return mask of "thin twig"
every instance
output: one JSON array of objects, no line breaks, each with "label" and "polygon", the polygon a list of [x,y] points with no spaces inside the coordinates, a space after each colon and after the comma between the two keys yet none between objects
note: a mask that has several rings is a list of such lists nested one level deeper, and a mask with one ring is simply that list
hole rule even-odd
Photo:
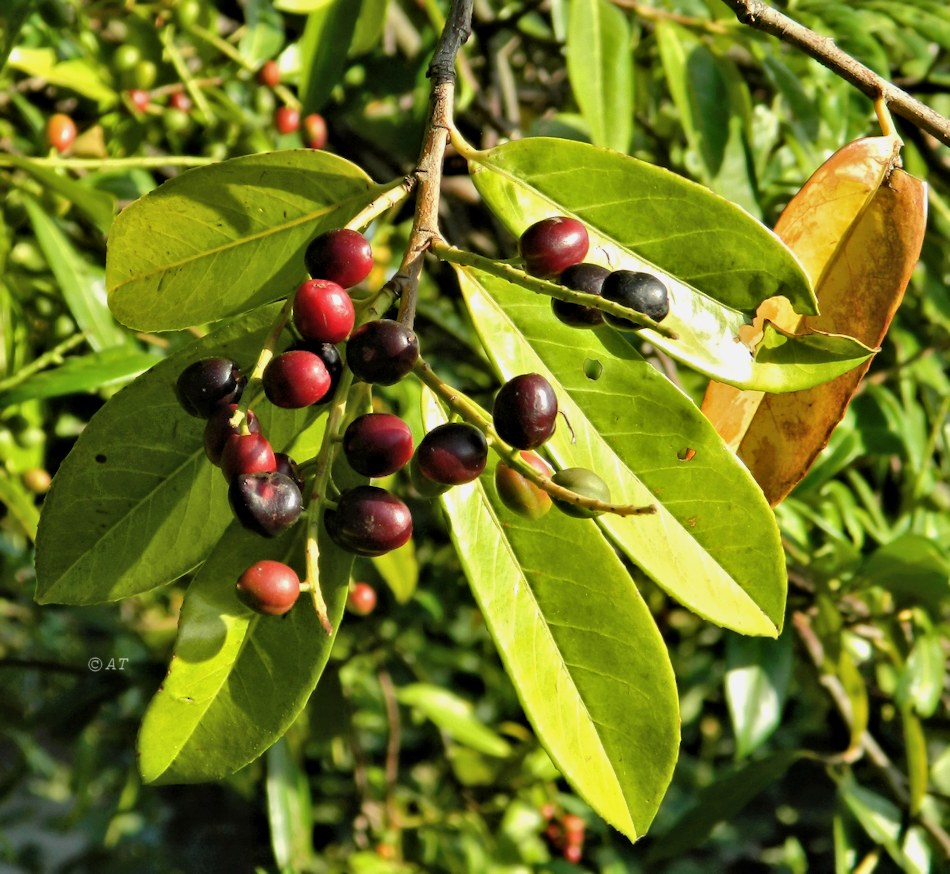
[{"label": "thin twig", "polygon": [[385,768],[386,794],[385,808],[388,828],[398,830],[400,826],[399,810],[396,801],[395,791],[398,779],[399,759],[401,740],[401,726],[395,688],[389,673],[384,669],[379,671],[378,677],[385,704],[388,733]]},{"label": "thin twig", "polygon": [[798,48],[853,85],[873,100],[882,98],[894,112],[936,138],[946,145],[950,145],[950,120],[920,102],[837,47],[832,39],[820,35],[758,0],[721,0],[734,11],[741,23],[770,34]]}]

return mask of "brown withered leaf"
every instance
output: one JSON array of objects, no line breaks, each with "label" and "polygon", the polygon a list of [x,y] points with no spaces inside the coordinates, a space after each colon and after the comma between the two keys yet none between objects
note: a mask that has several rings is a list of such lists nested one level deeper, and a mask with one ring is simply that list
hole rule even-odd
[{"label": "brown withered leaf", "polygon": [[[865,138],[849,143],[831,156],[812,176],[786,207],[776,224],[775,232],[797,256],[817,293],[819,305],[823,306],[822,277],[832,264],[854,226],[895,162],[901,143],[895,135]],[[764,392],[746,391],[714,381],[710,381],[701,409],[730,447],[737,451],[765,396]],[[795,313],[784,298],[772,298],[761,304],[753,325],[741,339],[753,348],[760,338],[765,319],[789,333],[803,330],[802,317]]]},{"label": "brown withered leaf", "polygon": [[[898,307],[920,253],[925,229],[927,208],[926,184],[896,168],[886,177],[823,272],[817,291],[822,315],[803,319],[804,328],[849,334],[874,348],[879,346]],[[806,391],[764,396],[737,450],[773,506],[780,502],[801,479],[832,434],[871,361],[829,382]]]}]

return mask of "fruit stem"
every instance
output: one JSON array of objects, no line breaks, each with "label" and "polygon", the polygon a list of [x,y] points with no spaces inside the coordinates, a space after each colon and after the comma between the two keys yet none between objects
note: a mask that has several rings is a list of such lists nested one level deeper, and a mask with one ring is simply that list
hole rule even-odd
[{"label": "fruit stem", "polygon": [[210,124],[213,120],[213,114],[202,90],[196,84],[178,48],[174,42],[174,27],[168,27],[162,29],[160,38],[168,58],[193,101],[201,117],[201,121],[206,124]]},{"label": "fruit stem", "polygon": [[359,231],[363,229],[381,214],[405,200],[416,186],[416,179],[414,175],[408,175],[393,183],[346,224],[346,228]]},{"label": "fruit stem", "polygon": [[332,636],[334,632],[333,626],[329,619],[327,606],[322,594],[318,579],[318,571],[319,549],[318,542],[315,537],[309,536],[307,540],[306,557],[307,576],[302,586],[308,586],[318,619],[327,636]]},{"label": "fruit stem", "polygon": [[651,515],[657,512],[656,504],[640,505],[628,505],[606,502],[584,496],[556,483],[549,477],[542,474],[524,460],[519,451],[502,440],[497,433],[487,412],[463,393],[444,382],[426,361],[420,358],[413,369],[416,376],[455,412],[466,421],[485,432],[490,446],[508,465],[516,469],[520,474],[556,499],[600,513],[611,513],[622,516]]},{"label": "fruit stem", "polygon": [[587,307],[591,307],[635,323],[670,340],[679,340],[678,334],[641,313],[599,296],[572,290],[551,281],[532,276],[514,265],[493,260],[438,241],[433,241],[430,248],[436,256],[451,263],[480,270],[537,293]]}]

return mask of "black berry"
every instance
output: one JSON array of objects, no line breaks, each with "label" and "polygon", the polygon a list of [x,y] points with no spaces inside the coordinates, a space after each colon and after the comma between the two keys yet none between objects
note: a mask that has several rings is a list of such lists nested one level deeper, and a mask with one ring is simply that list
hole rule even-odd
[{"label": "black berry", "polygon": [[[587,263],[580,263],[567,268],[559,277],[559,283],[572,290],[600,296],[603,284],[610,271],[598,265]],[[603,324],[604,320],[603,313],[598,309],[552,298],[551,302],[554,315],[562,322],[573,327],[589,328]]]},{"label": "black berry", "polygon": [[184,369],[176,381],[176,393],[180,404],[190,415],[201,418],[208,418],[220,407],[240,400],[246,381],[238,365],[232,360],[221,357],[209,357],[195,362]]},{"label": "black berry", "polygon": [[487,462],[488,446],[485,436],[479,429],[468,423],[446,423],[435,428],[424,436],[416,452],[416,459],[419,471],[430,480],[445,485],[458,485],[473,481],[481,475]]},{"label": "black berry", "polygon": [[518,375],[506,383],[496,395],[493,408],[493,422],[498,435],[506,442],[519,449],[533,449],[547,441],[555,431],[558,408],[556,396],[549,382],[538,373]]},{"label": "black berry", "polygon": [[407,424],[395,415],[383,413],[368,413],[353,420],[346,429],[343,438],[343,451],[354,470],[367,477],[382,477],[396,472],[408,463],[413,454],[413,441],[411,432]]},{"label": "black berry", "polygon": [[325,510],[324,522],[328,535],[342,549],[362,556],[378,556],[402,546],[410,538],[412,531],[412,518],[408,507],[398,498],[382,488],[364,485],[346,491],[339,497],[336,508]]},{"label": "black berry", "polygon": [[382,319],[365,323],[354,331],[346,345],[346,361],[355,376],[369,383],[393,385],[410,372],[419,356],[419,346],[418,339],[414,332],[393,320]]},{"label": "black berry", "polygon": [[239,599],[246,605],[256,612],[267,615],[282,615],[288,612],[293,606],[300,594],[300,581],[296,573],[285,564],[270,560],[263,560],[249,567],[237,581],[236,592]]},{"label": "black berry", "polygon": [[356,285],[368,276],[373,266],[373,256],[371,246],[364,236],[355,230],[344,228],[326,232],[315,238],[308,246],[305,253],[305,265],[312,278],[331,280],[346,289]]},{"label": "black berry", "polygon": [[578,220],[563,216],[557,216],[538,221],[523,232],[519,242],[519,251],[525,262],[527,272],[535,276],[548,277],[560,275],[567,267],[581,262],[587,254],[589,246],[589,238],[585,226]]},{"label": "black berry", "polygon": [[295,460],[286,453],[279,452],[275,453],[276,471],[284,474],[290,477],[295,483],[302,494],[304,490],[304,480],[301,475],[299,467]]},{"label": "black berry", "polygon": [[[620,304],[643,314],[657,322],[661,321],[669,314],[669,297],[667,287],[653,274],[626,270],[612,272],[604,281],[601,294],[603,298]],[[630,330],[640,327],[627,319],[607,314],[606,321],[615,327]]]},{"label": "black berry", "polygon": [[301,513],[302,499],[300,490],[291,477],[283,473],[274,471],[265,473],[240,474],[231,480],[228,497],[234,514],[244,527],[265,537],[274,537],[294,523]]}]

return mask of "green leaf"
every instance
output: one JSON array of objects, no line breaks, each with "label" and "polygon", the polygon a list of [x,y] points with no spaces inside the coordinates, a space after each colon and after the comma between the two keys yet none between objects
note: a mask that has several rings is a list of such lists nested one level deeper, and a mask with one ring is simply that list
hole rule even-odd
[{"label": "green leaf", "polygon": [[[173,581],[199,565],[232,520],[224,477],[205,457],[203,446],[204,421],[187,415],[179,406],[173,389],[178,376],[187,364],[211,354],[227,355],[248,368],[254,361],[278,309],[274,305],[244,316],[162,361],[118,393],[92,418],[58,471],[43,506],[37,540],[37,600],[43,603],[88,604],[125,598]],[[317,414],[310,411],[285,411],[263,404],[256,408],[264,432],[279,451]]]},{"label": "green leaf", "polygon": [[903,817],[900,809],[886,798],[858,784],[850,774],[846,774],[839,784],[839,798],[873,841],[883,847],[899,866],[904,862],[902,851],[898,843],[902,830]]},{"label": "green leaf", "polygon": [[329,0],[310,12],[304,32],[299,43],[301,62],[300,91],[301,101],[306,112],[319,111],[328,100],[333,89],[342,77],[359,16],[361,3],[353,0]]},{"label": "green leaf", "polygon": [[374,48],[379,41],[384,31],[389,0],[361,0],[359,17],[357,21],[350,51],[352,55],[358,55],[368,52]]},{"label": "green leaf", "polygon": [[423,683],[416,683],[400,688],[397,692],[398,702],[417,710],[448,734],[457,742],[487,755],[502,758],[510,756],[512,751],[510,744],[480,721],[475,714],[471,704],[447,689]]},{"label": "green leaf", "polygon": [[300,870],[312,866],[315,860],[311,834],[313,822],[312,802],[307,774],[296,759],[285,738],[281,738],[267,750],[266,757],[267,771],[266,784],[268,819],[275,860],[280,870]]},{"label": "green leaf", "polygon": [[896,693],[896,698],[899,703],[925,718],[933,716],[939,706],[946,678],[947,666],[940,633],[931,632],[922,635],[916,640],[903,668]]},{"label": "green leaf", "polygon": [[402,604],[409,603],[418,585],[419,568],[412,539],[396,550],[372,558],[373,566],[384,580],[398,603]]},{"label": "green leaf", "polygon": [[796,751],[784,751],[760,760],[748,762],[700,791],[697,795],[696,803],[674,822],[653,846],[648,856],[648,862],[654,864],[663,860],[686,855],[689,851],[703,842],[718,823],[732,820],[758,795],[783,778],[788,768],[803,756]]},{"label": "green leaf", "polygon": [[780,723],[792,670],[792,654],[791,637],[787,632],[774,641],[748,638],[730,635],[727,639],[726,660],[725,693],[736,742],[736,758],[744,758],[762,744],[774,731]]},{"label": "green leaf", "polygon": [[74,91],[97,102],[103,106],[118,102],[118,94],[104,83],[101,74],[106,68],[92,65],[85,60],[77,58],[58,62],[55,50],[48,48],[35,48],[17,45],[9,54],[8,65],[30,76],[34,76],[44,80],[50,84]]},{"label": "green leaf", "polygon": [[55,277],[72,315],[93,349],[100,350],[126,343],[128,338],[114,320],[105,302],[102,278],[98,268],[85,261],[53,219],[49,217],[34,199],[24,194],[23,200],[38,242]]},{"label": "green leaf", "polygon": [[0,503],[4,508],[7,515],[18,523],[22,531],[31,541],[35,541],[39,515],[38,511],[34,502],[34,495],[30,494],[19,481],[10,477],[4,468],[0,467]]},{"label": "green leaf", "polygon": [[133,328],[149,331],[173,330],[225,318],[290,294],[304,277],[303,252],[308,242],[323,230],[344,225],[380,192],[360,169],[341,158],[316,150],[294,150],[246,156],[188,171],[168,181],[121,212],[114,222],[107,253],[106,276],[110,307],[118,319]]},{"label": "green leaf", "polygon": [[656,503],[656,515],[627,517],[605,514],[596,521],[624,553],[661,587],[694,612],[718,624],[744,634],[775,636],[783,621],[786,585],[785,560],[774,516],[747,470],[727,448],[693,403],[610,329],[596,332],[575,330],[553,319],[545,300],[486,274],[460,268],[459,279],[474,325],[494,363],[506,380],[520,373],[536,372],[546,376],[554,387],[563,417],[546,448],[560,467],[581,466],[596,471],[610,484],[614,502],[642,505]]},{"label": "green leaf", "polygon": [[94,392],[121,384],[142,373],[157,362],[156,354],[144,352],[131,345],[123,345],[106,349],[100,352],[67,358],[62,365],[39,372],[5,391],[0,391],[0,407],[29,400],[57,397],[69,394]]},{"label": "green leaf", "polygon": [[[188,588],[169,672],[146,712],[139,737],[139,766],[145,782],[174,783],[219,780],[254,760],[284,734],[306,704],[324,668],[334,639],[323,632],[307,593],[285,617],[261,616],[240,604],[233,589],[240,574],[254,562],[269,558],[290,564],[302,578],[305,527],[302,523],[273,540],[258,537],[233,522]],[[336,548],[325,535],[321,521],[319,579],[334,629],[342,617],[353,556]]]},{"label": "green leaf", "polygon": [[244,5],[245,28],[238,46],[241,55],[256,67],[277,56],[284,45],[284,36],[283,19],[268,0],[247,0]]},{"label": "green leaf", "polygon": [[905,534],[878,548],[861,566],[860,577],[869,584],[883,587],[896,596],[900,606],[923,602],[936,614],[940,611],[942,602],[950,598],[950,563],[937,544],[927,537],[914,534]]},{"label": "green leaf", "polygon": [[555,214],[570,214],[585,222],[591,230],[591,259],[604,260],[598,251],[601,246],[610,257],[623,252],[625,264],[609,262],[611,269],[628,266],[667,273],[680,281],[671,289],[674,309],[684,305],[683,321],[690,319],[735,324],[735,310],[754,311],[764,299],[778,294],[787,297],[798,313],[817,314],[816,295],[793,253],[770,231],[738,207],[702,186],[659,167],[587,144],[548,138],[532,138],[506,143],[488,151],[467,153],[475,185],[493,211],[516,237],[533,222]]},{"label": "green leaf", "polygon": [[630,30],[625,14],[607,0],[573,0],[570,7],[566,46],[568,76],[577,102],[588,124],[593,143],[625,153],[631,144],[633,112],[633,72]]},{"label": "green leaf", "polygon": [[[573,788],[608,822],[632,840],[644,833],[652,820],[671,777],[679,742],[678,700],[668,653],[649,611],[615,553],[591,521],[572,519],[553,510],[541,520],[528,522],[506,510],[493,489],[490,469],[479,481],[452,489],[441,498],[448,513],[453,541],[477,601],[522,704],[542,744]],[[446,418],[431,402],[425,411],[429,429]]]}]

